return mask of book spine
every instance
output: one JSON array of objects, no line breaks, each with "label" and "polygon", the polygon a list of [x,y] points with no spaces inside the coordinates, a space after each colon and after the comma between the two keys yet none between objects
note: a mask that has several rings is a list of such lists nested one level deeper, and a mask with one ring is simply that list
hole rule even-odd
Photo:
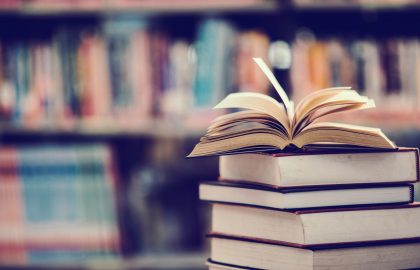
[{"label": "book spine", "polygon": [[72,120],[75,117],[80,116],[78,97],[79,90],[78,92],[79,83],[77,75],[77,49],[79,45],[80,39],[79,33],[74,29],[63,29],[57,34],[56,38],[57,46],[60,57],[60,66],[64,83],[63,84],[63,88],[64,112],[66,119]]},{"label": "book spine", "polygon": [[17,151],[11,147],[1,147],[0,150],[0,262],[3,264],[24,264],[26,261],[26,254],[23,241],[24,237],[23,224],[24,226],[21,184],[17,173],[18,161]]},{"label": "book spine", "polygon": [[[93,147],[80,146],[74,145],[70,147],[45,146],[39,147],[28,146],[17,148],[0,148],[0,263],[16,263],[59,262],[68,261],[72,258],[86,259],[91,257],[104,256],[113,256],[120,253],[115,202],[115,180],[107,168],[109,164],[109,154],[107,146],[99,144]],[[51,255],[57,253],[56,257]]]},{"label": "book spine", "polygon": [[[293,63],[289,73],[293,87],[293,95],[295,100],[299,100],[309,93],[308,89],[318,90],[327,87],[342,85],[348,85],[374,99],[380,111],[362,111],[352,115],[340,115],[340,121],[350,119],[362,124],[375,121],[383,121],[392,126],[417,122],[416,118],[418,107],[420,86],[417,74],[419,70],[416,56],[420,46],[417,38],[383,38],[378,41],[366,38],[324,38],[316,39],[313,34],[304,32],[306,34],[298,35],[292,46]],[[336,117],[333,116],[328,118],[335,121]]]}]

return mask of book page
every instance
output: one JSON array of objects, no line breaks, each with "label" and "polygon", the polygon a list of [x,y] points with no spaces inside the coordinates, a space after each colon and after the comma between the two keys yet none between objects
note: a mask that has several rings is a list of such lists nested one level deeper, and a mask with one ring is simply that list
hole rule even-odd
[{"label": "book page", "polygon": [[237,125],[241,125],[247,123],[251,124],[252,123],[260,123],[275,129],[281,133],[282,137],[287,138],[288,136],[287,130],[274,119],[270,116],[266,114],[250,110],[245,110],[247,111],[242,111],[223,115],[213,120],[211,124],[208,128],[208,133],[211,133],[215,131],[220,131],[229,129],[234,127]]},{"label": "book page", "polygon": [[361,103],[366,103],[369,99],[364,96],[360,96],[356,91],[352,90],[346,90],[332,89],[328,91],[323,90],[319,91],[316,95],[314,95],[309,99],[304,102],[299,104],[295,116],[295,122],[297,122],[307,114],[321,106],[326,106],[323,104],[330,104],[350,102]]},{"label": "book page", "polygon": [[216,155],[239,153],[243,150],[247,151],[248,150],[255,147],[261,150],[274,149],[278,149],[282,150],[290,143],[282,139],[277,136],[278,135],[267,133],[251,133],[243,135],[236,136],[229,138],[224,138],[223,140],[209,141],[202,141],[195,146],[193,150],[188,156],[188,157]]},{"label": "book page", "polygon": [[268,96],[258,93],[234,93],[230,94],[218,104],[213,108],[242,108],[254,110],[264,113],[271,116],[279,122],[288,132],[290,135],[290,123],[288,118],[284,110],[283,106],[274,99]]},{"label": "book page", "polygon": [[301,148],[304,145],[316,143],[330,143],[347,144],[359,146],[373,147],[391,149],[395,149],[396,145],[385,136],[380,129],[376,128],[345,124],[328,122],[321,122],[319,123],[314,123],[307,127],[294,138],[293,137],[292,143]]},{"label": "book page", "polygon": [[358,110],[367,109],[375,107],[374,101],[369,99],[366,103],[350,102],[340,104],[334,103],[327,103],[306,115],[305,118],[301,119],[298,123],[293,130],[293,136],[294,136],[317,119],[330,114],[343,112],[346,111]]},{"label": "book page", "polygon": [[277,136],[284,140],[288,140],[288,137],[283,134],[274,128],[267,125],[263,123],[253,122],[243,122],[231,126],[227,129],[220,129],[214,130],[210,132],[207,132],[207,134],[201,138],[200,142],[206,142],[219,140],[223,140],[227,138],[236,137],[249,134],[264,133],[272,134]]},{"label": "book page", "polygon": [[209,127],[209,129],[213,127],[214,126],[218,126],[222,124],[227,123],[243,120],[254,119],[273,119],[274,122],[274,120],[271,116],[267,115],[267,114],[256,111],[250,110],[243,110],[245,111],[241,111],[222,115],[218,117],[212,121]]},{"label": "book page", "polygon": [[375,107],[374,101],[364,96],[360,96],[355,90],[346,90],[332,89],[328,91],[322,90],[318,95],[314,95],[303,103],[300,103],[293,120],[292,134],[295,135],[304,128],[316,119],[329,114],[352,110],[366,109]]},{"label": "book page", "polygon": [[365,102],[360,103],[352,102],[333,105],[333,104],[320,108],[314,112],[310,114],[309,113],[310,121],[312,122],[318,118],[331,114],[345,111],[358,110],[374,108],[375,104],[373,100],[370,99]]},{"label": "book page", "polygon": [[298,120],[295,118],[299,118],[299,116],[306,107],[307,106],[315,100],[319,100],[324,98],[324,99],[336,94],[337,93],[342,90],[351,90],[351,87],[334,87],[332,88],[328,88],[321,90],[316,91],[306,96],[298,103],[296,107],[294,120]]},{"label": "book page", "polygon": [[293,118],[294,112],[293,104],[289,99],[286,93],[279,83],[270,69],[261,58],[253,58],[253,59],[264,73],[271,83],[279,95],[286,109],[286,111],[289,121],[291,122]]}]

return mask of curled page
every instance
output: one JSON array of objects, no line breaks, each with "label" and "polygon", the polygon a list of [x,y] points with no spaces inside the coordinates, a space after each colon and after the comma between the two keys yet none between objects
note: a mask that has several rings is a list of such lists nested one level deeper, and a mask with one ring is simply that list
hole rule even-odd
[{"label": "curled page", "polygon": [[257,64],[269,80],[279,95],[286,109],[287,114],[290,121],[293,119],[294,112],[293,108],[293,104],[290,101],[286,93],[279,83],[270,69],[261,58],[253,58],[253,59]]},{"label": "curled page", "polygon": [[281,104],[274,99],[266,95],[258,93],[234,93],[229,95],[213,108],[242,108],[254,110],[267,114],[271,116],[279,122],[289,133],[290,127],[290,122]]}]

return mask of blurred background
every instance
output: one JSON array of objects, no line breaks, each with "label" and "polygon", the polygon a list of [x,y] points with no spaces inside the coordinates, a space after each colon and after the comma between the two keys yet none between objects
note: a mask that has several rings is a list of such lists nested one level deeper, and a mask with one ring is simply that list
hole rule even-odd
[{"label": "blurred background", "polygon": [[334,120],[380,127],[400,146],[419,147],[420,141],[420,2],[416,0],[210,0],[1,0],[0,8],[0,269],[203,269],[207,250],[205,234],[209,221],[208,206],[198,201],[198,182],[218,178],[217,158],[185,159],[212,119],[225,112],[210,109],[227,94],[236,91],[257,91],[277,98],[265,77],[252,61],[252,57],[261,57],[270,65],[281,84],[295,101],[314,90],[339,85],[351,86],[376,101],[378,109],[336,116]]}]

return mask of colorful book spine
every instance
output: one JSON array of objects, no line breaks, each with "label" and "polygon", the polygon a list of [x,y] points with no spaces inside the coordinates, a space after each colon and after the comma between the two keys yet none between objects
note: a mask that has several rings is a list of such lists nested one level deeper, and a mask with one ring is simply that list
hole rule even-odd
[{"label": "colorful book spine", "polygon": [[105,145],[98,144],[91,146],[74,145],[66,146],[32,146],[1,148],[0,153],[0,225],[0,262],[14,264],[70,261],[76,258],[80,260],[106,256],[117,256],[120,252],[120,242],[116,202],[116,180],[112,170],[111,150]]},{"label": "colorful book spine", "polygon": [[228,92],[232,86],[230,78],[231,72],[231,62],[233,54],[234,42],[232,37],[235,33],[234,28],[226,21],[218,19],[208,19],[203,21],[198,32],[197,49],[197,67],[194,91],[195,105],[199,107],[211,107],[223,98]]},{"label": "colorful book spine", "polygon": [[[174,36],[162,29],[157,21],[129,15],[109,17],[93,27],[64,26],[57,29],[48,40],[23,40],[18,42],[6,39],[0,40],[0,60],[2,64],[0,70],[0,116],[3,121],[19,127],[94,128],[114,128],[116,123],[122,129],[149,123],[156,119],[169,120],[178,123],[195,117],[195,112],[201,111],[209,117],[214,115],[210,108],[224,96],[238,86],[242,89],[249,88],[248,83],[236,76],[239,67],[244,67],[239,61],[235,68],[235,58],[248,42],[252,42],[252,53],[262,54],[267,58],[269,41],[268,36],[249,33],[241,45],[236,42],[237,31],[230,23],[223,19],[213,18],[204,20],[197,30],[196,40],[190,37]],[[267,82],[256,82],[255,87],[267,92]]]},{"label": "colorful book spine", "polygon": [[25,224],[23,199],[22,192],[22,184],[18,172],[18,153],[16,149],[12,147],[1,147],[0,150],[0,264],[11,263],[20,263],[26,261],[27,253],[24,247],[24,228]]},{"label": "colorful book spine", "polygon": [[[299,37],[293,42],[292,47],[293,62],[290,73],[294,96],[298,100],[309,92],[326,87],[332,87],[342,85],[348,85],[374,99],[381,109],[381,115],[377,117],[386,120],[386,115],[395,116],[389,119],[398,119],[402,121],[417,121],[412,113],[419,109],[420,85],[417,80],[419,71],[418,62],[419,43],[417,38],[389,38],[377,41],[369,39],[313,39]],[[361,112],[358,118],[363,119],[363,114],[369,112]]]}]

